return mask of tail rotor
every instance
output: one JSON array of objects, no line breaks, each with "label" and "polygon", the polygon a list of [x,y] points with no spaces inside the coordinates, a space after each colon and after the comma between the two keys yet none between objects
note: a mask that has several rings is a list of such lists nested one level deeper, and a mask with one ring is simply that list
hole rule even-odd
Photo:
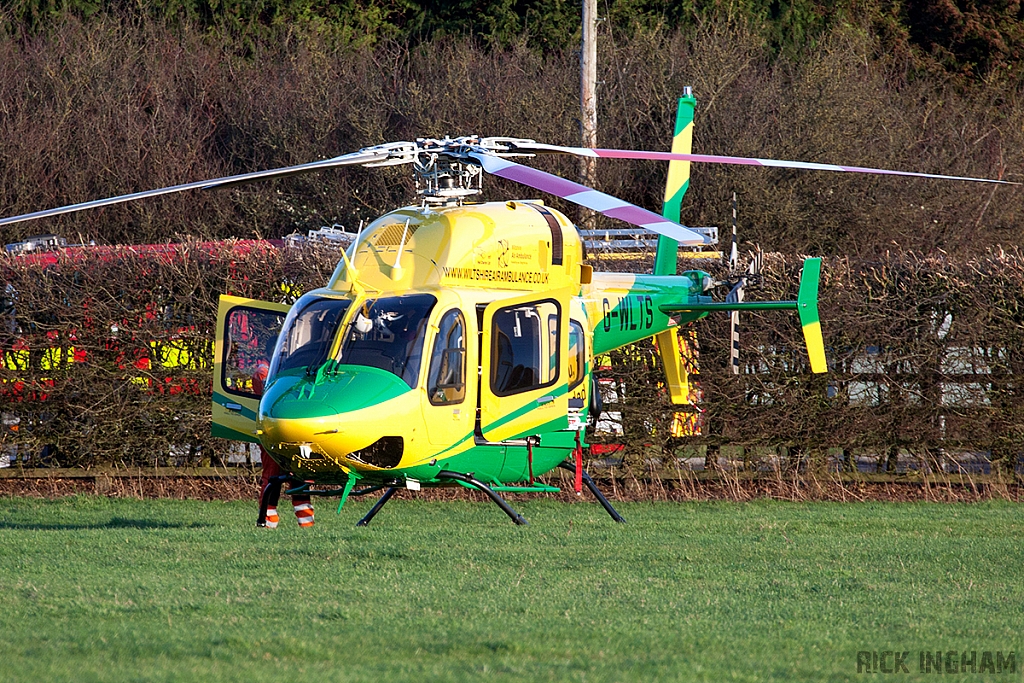
[{"label": "tail rotor", "polygon": [[[729,272],[728,279],[721,284],[730,286],[730,290],[726,298],[726,303],[742,303],[744,299],[744,294],[747,287],[757,287],[761,282],[761,273],[763,261],[763,255],[759,247],[751,255],[747,269],[741,273],[738,254],[737,207],[737,196],[734,191],[732,199],[732,236],[729,260]],[[731,310],[730,315],[730,366],[732,374],[740,375],[740,340],[739,310]]]}]

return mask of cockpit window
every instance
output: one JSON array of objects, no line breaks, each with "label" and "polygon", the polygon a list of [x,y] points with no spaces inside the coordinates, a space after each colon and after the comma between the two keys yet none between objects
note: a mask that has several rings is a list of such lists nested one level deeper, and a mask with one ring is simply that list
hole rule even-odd
[{"label": "cockpit window", "polygon": [[271,378],[279,372],[295,368],[307,368],[312,365],[318,366],[326,360],[338,327],[351,301],[347,299],[314,299],[300,308],[301,300],[290,312],[279,341],[269,373]]},{"label": "cockpit window", "polygon": [[343,345],[340,364],[359,365],[382,369],[401,377],[412,389],[416,386],[420,369],[428,317],[437,299],[427,293],[367,300],[352,317]]}]

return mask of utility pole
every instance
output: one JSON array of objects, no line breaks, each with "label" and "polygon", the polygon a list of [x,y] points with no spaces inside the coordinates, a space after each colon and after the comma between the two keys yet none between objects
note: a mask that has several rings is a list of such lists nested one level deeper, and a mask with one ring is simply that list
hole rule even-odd
[{"label": "utility pole", "polygon": [[[582,146],[592,148],[597,146],[597,107],[596,103],[597,59],[597,0],[582,0],[581,96],[581,128]],[[583,157],[581,161],[581,183],[592,188],[596,185],[596,158]],[[596,229],[596,213],[588,209],[583,209],[580,214],[581,218],[581,227],[585,229]]]}]

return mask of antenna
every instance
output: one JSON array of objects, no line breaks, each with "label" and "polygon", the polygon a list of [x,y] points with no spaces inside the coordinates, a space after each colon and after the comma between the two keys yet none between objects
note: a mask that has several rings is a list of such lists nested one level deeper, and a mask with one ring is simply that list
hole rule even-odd
[{"label": "antenna", "polygon": [[396,256],[395,262],[391,270],[391,279],[396,281],[402,278],[404,274],[404,272],[400,264],[400,260],[404,249],[404,244],[407,238],[410,219],[407,219],[405,223],[403,234]]}]

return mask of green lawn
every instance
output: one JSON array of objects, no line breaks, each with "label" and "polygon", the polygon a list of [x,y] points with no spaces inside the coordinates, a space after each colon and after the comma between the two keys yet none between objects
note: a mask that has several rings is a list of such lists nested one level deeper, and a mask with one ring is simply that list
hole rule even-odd
[{"label": "green lawn", "polygon": [[[330,681],[652,681],[932,679],[918,671],[920,651],[966,651],[1015,653],[1015,673],[941,675],[938,680],[1021,681],[1024,668],[1024,507],[1013,504],[634,503],[619,506],[629,524],[616,526],[595,504],[563,504],[548,500],[514,501],[532,525],[517,528],[489,503],[392,501],[368,528],[353,528],[371,501],[350,502],[339,518],[323,500],[314,530],[299,530],[289,511],[276,531],[253,529],[254,504],[160,500],[140,501],[86,496],[55,500],[0,498],[0,680],[39,682],[217,680],[287,683]],[[889,677],[857,673],[857,651],[909,651],[908,673]]]}]

